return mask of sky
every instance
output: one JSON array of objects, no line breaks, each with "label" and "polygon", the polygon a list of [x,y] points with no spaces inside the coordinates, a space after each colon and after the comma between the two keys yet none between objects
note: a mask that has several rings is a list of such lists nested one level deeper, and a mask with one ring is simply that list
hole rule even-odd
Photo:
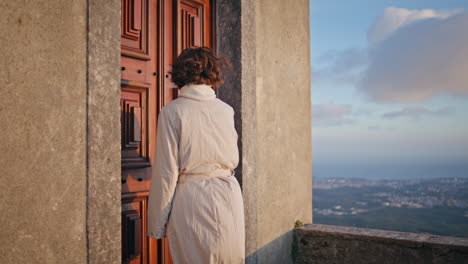
[{"label": "sky", "polygon": [[310,31],[311,40],[313,175],[317,177],[413,178],[440,177],[468,177],[468,0],[406,0],[402,1],[380,0],[310,0]]}]

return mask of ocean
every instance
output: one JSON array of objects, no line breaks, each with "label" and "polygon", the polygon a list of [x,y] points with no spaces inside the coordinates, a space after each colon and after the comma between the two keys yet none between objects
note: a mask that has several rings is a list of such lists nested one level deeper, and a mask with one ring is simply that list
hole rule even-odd
[{"label": "ocean", "polygon": [[409,162],[381,163],[372,162],[367,163],[363,162],[357,162],[353,163],[349,162],[337,162],[333,163],[329,162],[325,163],[319,162],[313,162],[313,177],[324,178],[338,177],[339,178],[356,178],[379,179],[420,179],[435,178],[458,177],[468,177],[468,160],[466,161],[422,162]]}]

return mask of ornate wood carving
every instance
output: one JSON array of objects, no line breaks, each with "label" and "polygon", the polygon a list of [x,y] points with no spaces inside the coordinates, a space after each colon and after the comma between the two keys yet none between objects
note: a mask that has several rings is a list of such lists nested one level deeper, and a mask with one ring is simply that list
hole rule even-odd
[{"label": "ornate wood carving", "polygon": [[123,252],[124,254],[123,259],[127,261],[139,257],[141,253],[141,236],[142,222],[141,215],[135,210],[124,212],[122,216],[122,221],[123,229],[125,230],[124,235],[122,239],[123,243]]},{"label": "ornate wood carving", "polygon": [[179,53],[186,48],[193,46],[202,46],[206,45],[206,33],[205,26],[208,21],[206,21],[208,11],[205,9],[210,6],[205,3],[207,1],[185,0],[177,0],[178,12],[176,21],[177,37],[177,54],[181,54]]},{"label": "ornate wood carving", "polygon": [[[173,49],[172,48],[173,58],[177,57],[184,49],[194,46],[206,46],[210,47],[212,43],[212,38],[214,35],[211,29],[212,21],[212,17],[211,0],[175,0],[175,6],[172,14],[174,23],[175,25]],[[172,95],[170,99],[176,99],[178,96],[178,88],[169,82],[168,86]]]},{"label": "ornate wood carving", "polygon": [[121,35],[121,43],[122,55],[146,60],[150,60],[148,49],[149,48],[148,41],[148,22],[149,0],[122,0],[122,12]]},{"label": "ornate wood carving", "polygon": [[122,203],[122,263],[148,263],[148,256],[147,252],[148,248],[148,240],[146,236],[146,221],[145,217],[146,213],[147,199],[142,196],[131,197],[127,197],[123,198]]},{"label": "ornate wood carving", "polygon": [[150,166],[148,147],[149,138],[148,137],[149,133],[148,128],[149,107],[148,92],[150,85],[133,81],[122,81],[121,100],[121,112],[122,156],[122,168],[134,168]]}]

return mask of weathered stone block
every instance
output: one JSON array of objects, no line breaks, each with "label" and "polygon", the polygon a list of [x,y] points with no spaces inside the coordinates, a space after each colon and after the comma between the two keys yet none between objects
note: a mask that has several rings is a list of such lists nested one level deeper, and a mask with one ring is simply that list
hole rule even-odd
[{"label": "weathered stone block", "polygon": [[306,263],[318,263],[325,264],[330,263],[337,264],[342,263],[353,264],[380,263],[378,264],[394,263],[403,264],[432,263],[436,264],[463,263],[468,263],[468,239],[420,234],[357,228],[322,225],[307,225],[295,229],[293,249],[295,248],[293,255],[295,258],[295,263],[301,264]]}]

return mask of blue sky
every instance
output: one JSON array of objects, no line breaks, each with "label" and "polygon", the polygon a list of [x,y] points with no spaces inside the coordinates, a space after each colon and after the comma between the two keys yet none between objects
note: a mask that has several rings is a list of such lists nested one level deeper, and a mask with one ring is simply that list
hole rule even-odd
[{"label": "blue sky", "polygon": [[396,1],[374,0],[362,1],[310,0],[313,124],[312,134],[313,146],[314,177],[346,176],[363,177],[397,177],[402,178],[448,176],[468,177],[468,32],[468,1],[454,0],[417,0]]}]

